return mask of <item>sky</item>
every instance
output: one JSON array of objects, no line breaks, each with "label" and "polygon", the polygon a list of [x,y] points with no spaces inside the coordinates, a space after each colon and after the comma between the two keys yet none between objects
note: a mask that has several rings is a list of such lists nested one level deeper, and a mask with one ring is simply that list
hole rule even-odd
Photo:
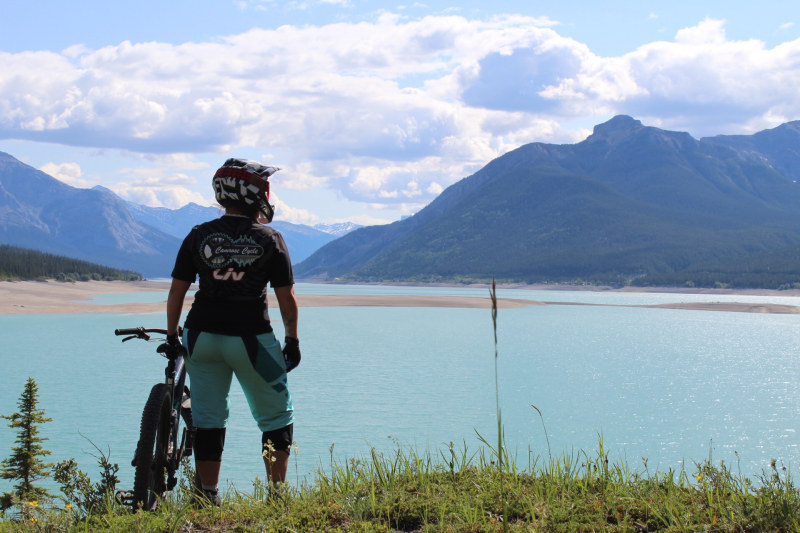
[{"label": "sky", "polygon": [[141,0],[134,2],[99,0],[1,0],[0,11],[0,150],[75,187],[104,186],[136,204],[177,208],[189,202],[213,206],[212,175],[228,157],[242,157],[282,168],[271,179],[277,219],[309,225],[350,221],[365,224],[385,224],[417,212],[448,187],[504,153],[531,142],[566,144],[585,140],[594,126],[622,113],[647,125],[702,136],[754,133],[800,117],[800,3],[795,0],[628,0],[411,1],[345,0]]}]

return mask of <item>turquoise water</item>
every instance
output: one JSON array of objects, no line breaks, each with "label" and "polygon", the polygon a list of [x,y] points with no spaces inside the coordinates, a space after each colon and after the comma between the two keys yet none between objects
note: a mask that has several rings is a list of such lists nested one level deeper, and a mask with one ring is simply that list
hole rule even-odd
[{"label": "turquoise water", "polygon": [[139,292],[113,294],[101,294],[93,295],[91,299],[86,301],[88,303],[102,305],[127,304],[130,303],[151,303],[166,302],[167,297],[167,293],[162,291],[145,291]]},{"label": "turquoise water", "polygon": [[[613,459],[624,458],[636,469],[647,456],[649,471],[692,466],[709,457],[739,466],[744,474],[756,477],[773,457],[794,469],[800,462],[797,430],[800,419],[799,316],[619,307],[556,305],[500,310],[498,319],[500,399],[507,441],[524,467],[529,451],[546,457],[547,445],[541,421],[531,404],[541,409],[553,454],[596,451],[600,435]],[[491,317],[489,309],[317,307],[301,309],[302,365],[289,376],[298,418],[295,433],[298,447],[290,466],[290,480],[301,481],[330,463],[331,450],[338,461],[368,453],[371,447],[391,451],[399,444],[437,455],[450,441],[477,449],[480,445],[476,432],[495,439],[494,354]],[[12,414],[27,377],[34,377],[40,386],[40,405],[53,420],[42,427],[55,461],[74,456],[87,472],[97,476],[91,440],[120,464],[123,487],[132,483],[131,461],[142,405],[152,384],[163,379],[163,360],[155,354],[156,344],[131,341],[122,345],[112,331],[118,327],[163,326],[163,313],[136,315],[0,315],[0,413]],[[223,468],[225,481],[247,491],[254,476],[263,475],[259,436],[236,384]],[[516,290],[498,290],[500,296],[538,300],[635,305],[684,301],[738,301],[800,304],[797,298]],[[298,293],[337,294],[450,294],[487,297],[487,289],[319,285],[299,284]],[[0,428],[0,456],[7,457],[16,434],[3,424]],[[0,490],[8,490],[10,483],[0,480]]]}]

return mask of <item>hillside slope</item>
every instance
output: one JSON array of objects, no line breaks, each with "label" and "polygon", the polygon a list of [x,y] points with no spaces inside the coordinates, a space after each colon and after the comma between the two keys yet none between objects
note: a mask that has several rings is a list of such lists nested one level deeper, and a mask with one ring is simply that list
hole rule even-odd
[{"label": "hillside slope", "polygon": [[0,152],[0,243],[76,258],[107,266],[138,271],[147,276],[163,276],[169,274],[174,256],[180,241],[174,237],[139,222],[133,217],[122,200],[108,191],[93,189],[78,189],[65,184],[40,171],[28,166],[7,154]]}]

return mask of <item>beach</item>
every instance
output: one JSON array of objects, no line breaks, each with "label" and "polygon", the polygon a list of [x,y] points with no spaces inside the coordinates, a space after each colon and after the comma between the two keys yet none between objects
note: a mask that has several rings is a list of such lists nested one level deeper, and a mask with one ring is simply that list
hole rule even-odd
[{"label": "beach", "polygon": [[[58,282],[52,281],[12,281],[0,282],[0,314],[125,313],[149,313],[165,311],[165,305],[169,284],[157,281],[110,281]],[[710,296],[708,302],[681,302],[636,307],[644,307],[737,312],[790,314],[800,313],[800,307],[769,303],[721,302],[712,300],[715,294],[734,294],[772,296],[800,296],[800,291],[744,290],[740,291],[725,289],[648,289],[554,286],[529,286],[538,289],[619,291],[624,292],[665,292],[701,294]],[[406,295],[315,295],[301,294],[297,296],[299,307],[342,306],[420,307],[475,308],[491,308],[491,302],[487,292],[487,297]],[[148,303],[125,303],[105,304],[91,299],[95,296],[106,294],[123,294],[132,292],[164,292],[163,301]],[[568,302],[542,302],[520,299],[498,298],[498,308],[510,308],[537,305],[608,305]],[[268,304],[272,307],[277,307],[277,303],[270,291]],[[189,308],[192,298],[187,296],[185,309]]]}]

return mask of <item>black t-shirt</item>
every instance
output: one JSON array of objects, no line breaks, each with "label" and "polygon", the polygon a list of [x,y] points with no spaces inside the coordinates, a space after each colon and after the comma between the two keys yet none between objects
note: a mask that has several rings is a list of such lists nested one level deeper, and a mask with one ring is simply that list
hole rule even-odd
[{"label": "black t-shirt", "polygon": [[293,285],[294,281],[289,254],[285,243],[280,233],[270,227],[259,224],[246,217],[226,215],[218,219],[195,226],[184,240],[178,253],[171,277],[191,283],[199,276],[199,288],[185,322],[186,328],[228,335],[248,335],[265,333],[272,331],[267,312],[266,287],[268,283],[274,288]]}]

